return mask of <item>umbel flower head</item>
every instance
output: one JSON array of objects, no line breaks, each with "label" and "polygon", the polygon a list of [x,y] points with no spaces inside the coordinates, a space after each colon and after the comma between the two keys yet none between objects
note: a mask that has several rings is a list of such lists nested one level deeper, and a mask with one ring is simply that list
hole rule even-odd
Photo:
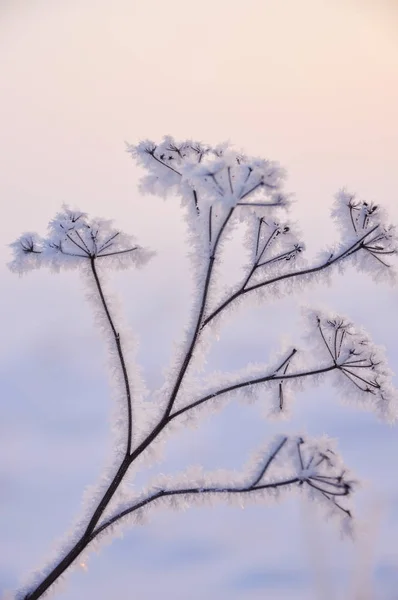
[{"label": "umbel flower head", "polygon": [[137,145],[127,145],[127,151],[148,171],[148,175],[142,181],[141,191],[165,194],[175,191],[182,196],[183,202],[187,205],[195,205],[196,211],[207,210],[211,205],[224,207],[247,206],[285,206],[288,202],[281,190],[285,173],[278,163],[257,157],[250,157],[238,152],[229,144],[223,144],[214,147],[190,140],[179,142],[167,135],[159,144],[146,140]]},{"label": "umbel flower head", "polygon": [[56,272],[63,268],[77,268],[87,261],[98,259],[107,260],[113,268],[123,269],[133,264],[140,267],[147,262],[153,253],[141,247],[135,243],[133,236],[128,235],[113,227],[111,220],[97,219],[90,220],[86,213],[71,210],[65,204],[62,209],[48,225],[48,237],[41,237],[34,233],[29,232],[22,235],[10,245],[12,249],[14,257],[9,264],[10,269],[21,274],[46,265]]}]

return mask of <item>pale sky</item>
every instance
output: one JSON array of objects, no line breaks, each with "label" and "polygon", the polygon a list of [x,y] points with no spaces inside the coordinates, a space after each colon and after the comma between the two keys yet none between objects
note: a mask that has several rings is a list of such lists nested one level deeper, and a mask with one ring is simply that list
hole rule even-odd
[{"label": "pale sky", "polygon": [[[102,369],[103,357],[78,280],[73,273],[56,277],[37,272],[21,280],[7,272],[8,244],[24,231],[44,231],[49,220],[65,201],[97,216],[113,218],[142,243],[158,250],[158,257],[142,274],[116,277],[130,321],[141,338],[140,358],[150,385],[160,384],[160,370],[188,310],[189,276],[184,254],[184,227],[176,203],[138,194],[139,171],[125,152],[124,141],[134,143],[143,138],[159,139],[165,134],[217,143],[228,139],[247,152],[280,161],[290,174],[286,188],[297,196],[294,214],[300,221],[310,253],[336,237],[328,213],[334,193],[344,184],[364,197],[386,205],[393,221],[398,224],[398,5],[396,1],[336,0],[201,0],[136,0],[2,0],[0,7],[1,239],[0,264],[2,348],[1,357],[0,481],[4,494],[0,501],[0,589],[11,587],[46,554],[76,513],[83,488],[95,480],[105,455],[109,404]],[[177,600],[208,598],[317,598],[306,526],[301,507],[288,502],[274,509],[257,507],[238,514],[230,508],[161,515],[146,528],[128,534],[91,560],[88,572],[71,576],[69,588],[57,597],[70,600],[92,597],[106,600],[114,594],[151,599],[161,591]],[[291,427],[339,436],[347,461],[378,485],[377,492],[395,506],[377,555],[377,577],[395,581],[398,490],[390,471],[396,466],[391,447],[398,448],[396,432],[376,423],[373,417],[334,406],[332,390],[324,390],[324,410],[315,394],[299,403]],[[256,412],[233,407],[204,427],[204,434],[173,441],[167,456],[169,467],[180,467],[181,456],[213,466],[240,467],[250,449],[276,428],[257,421]],[[352,275],[350,281],[338,279],[333,290],[316,290],[305,301],[319,300],[358,319],[391,354],[391,368],[398,369],[398,354],[395,350],[397,290],[371,284],[369,279]],[[279,337],[276,326],[269,335],[265,312],[254,312],[225,332],[225,345],[212,354],[216,367],[229,369],[247,358],[257,361],[266,335],[269,350]],[[331,539],[328,560],[344,580],[350,552],[329,530],[318,532],[319,539]],[[240,435],[242,422],[248,427],[238,450],[230,441]],[[294,316],[283,317],[285,322],[299,335]],[[377,440],[376,450],[368,457],[369,439]],[[363,498],[364,506],[374,501],[374,494]]]}]

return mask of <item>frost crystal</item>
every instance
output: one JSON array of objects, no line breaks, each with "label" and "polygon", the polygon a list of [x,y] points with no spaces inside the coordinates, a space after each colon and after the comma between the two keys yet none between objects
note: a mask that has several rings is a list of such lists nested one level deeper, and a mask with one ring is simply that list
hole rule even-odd
[{"label": "frost crystal", "polygon": [[119,269],[127,268],[132,263],[138,266],[145,264],[150,257],[152,253],[136,245],[132,236],[126,234],[112,227],[112,221],[99,219],[89,220],[86,214],[79,211],[73,211],[64,205],[62,212],[58,213],[48,226],[48,237],[40,238],[37,234],[27,233],[11,244],[14,256],[14,260],[9,265],[11,270],[21,273],[43,266],[48,266],[57,272],[61,267],[68,268],[75,268],[81,266],[85,261],[93,259],[107,259],[107,265]]},{"label": "frost crystal", "polygon": [[[308,383],[315,384],[330,377],[343,397],[391,422],[397,419],[398,396],[382,349],[374,345],[367,334],[344,317],[306,308],[308,344],[302,349],[289,343],[265,365],[249,365],[239,373],[202,373],[207,354],[222,319],[250,298],[261,299],[290,294],[311,283],[329,279],[332,272],[351,264],[377,278],[395,279],[392,259],[398,248],[397,232],[379,206],[359,200],[344,190],[338,193],[332,213],[343,235],[339,244],[321,252],[313,264],[308,263],[298,227],[288,219],[289,197],[283,190],[284,171],[274,162],[238,153],[228,143],[214,147],[189,140],[180,143],[168,136],[158,144],[147,140],[127,150],[147,172],[142,182],[143,191],[180,196],[187,222],[194,288],[191,315],[159,391],[148,392],[136,362],[136,345],[131,342],[103,275],[103,265],[119,268],[146,263],[151,254],[105,220],[89,220],[86,214],[66,207],[51,221],[46,239],[27,232],[11,245],[15,256],[9,268],[20,273],[45,265],[57,271],[62,267],[79,267],[88,284],[87,298],[93,303],[96,324],[105,336],[116,407],[114,421],[114,454],[97,486],[87,490],[81,517],[55,556],[18,594],[18,600],[37,600],[60,580],[68,567],[86,564],[87,554],[126,524],[144,524],[150,507],[163,506],[175,509],[224,499],[243,507],[249,501],[276,500],[285,490],[302,492],[325,506],[327,514],[337,515],[346,529],[351,516],[350,500],[355,483],[329,438],[311,440],[303,436],[278,436],[270,445],[260,450],[241,474],[228,472],[205,473],[200,467],[172,477],[162,476],[140,491],[131,485],[138,468],[155,457],[167,438],[179,427],[196,422],[200,412],[217,410],[231,399],[259,400],[271,416],[287,415],[293,396]],[[219,285],[225,247],[237,226],[245,227],[245,263],[241,280],[222,290]]]}]

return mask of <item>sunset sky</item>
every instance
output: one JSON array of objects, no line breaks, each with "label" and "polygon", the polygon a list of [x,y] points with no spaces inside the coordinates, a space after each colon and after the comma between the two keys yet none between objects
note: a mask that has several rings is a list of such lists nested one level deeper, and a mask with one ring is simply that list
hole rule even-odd
[{"label": "sunset sky", "polygon": [[[78,275],[36,272],[22,279],[8,273],[9,244],[24,231],[42,232],[64,202],[96,216],[110,218],[159,254],[144,271],[118,274],[114,281],[134,332],[140,337],[139,358],[150,388],[161,384],[161,372],[188,314],[190,283],[184,225],[177,201],[141,195],[137,187],[141,173],[125,152],[125,144],[148,138],[158,141],[166,134],[215,144],[227,140],[249,153],[279,161],[288,171],[287,189],[295,194],[294,218],[299,221],[310,256],[337,237],[328,213],[336,191],[343,186],[387,207],[393,223],[398,224],[398,9],[397,0],[200,0],[67,0],[1,0],[0,5],[0,207],[0,285],[2,290],[0,317],[0,591],[15,588],[21,578],[39,565],[77,513],[83,489],[98,477],[106,455],[110,407],[103,365],[105,358]],[[348,542],[342,542],[333,528],[310,518],[312,509],[290,500],[272,508],[258,506],[242,511],[230,507],[155,514],[147,527],[132,530],[90,560],[87,572],[75,572],[55,597],[65,600],[166,597],[178,600],[292,599],[336,600],[347,588],[356,559],[373,565],[378,599],[393,600],[387,589],[398,588],[398,509],[397,430],[378,423],[374,416],[345,408],[333,401],[333,390],[325,387],[297,399],[291,423],[266,424],[257,409],[233,405],[197,430],[172,439],[161,469],[172,470],[200,461],[208,468],[241,468],[250,452],[271,433],[284,429],[336,436],[346,460],[368,483],[358,496],[358,513],[374,527],[374,555],[367,558]],[[397,289],[375,284],[352,271],[336,279],[333,288],[314,288],[298,299],[239,312],[210,356],[215,368],[229,370],[263,356],[277,346],[280,335],[300,336],[299,302],[324,303],[367,328],[377,343],[386,345],[392,369],[398,370]],[[324,581],[332,581],[330,598],[325,597]]]}]

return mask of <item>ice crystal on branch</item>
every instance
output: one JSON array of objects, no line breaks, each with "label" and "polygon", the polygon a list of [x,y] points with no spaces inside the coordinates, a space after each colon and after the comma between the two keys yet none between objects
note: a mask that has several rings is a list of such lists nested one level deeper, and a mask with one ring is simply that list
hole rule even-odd
[{"label": "ice crystal on branch", "polygon": [[243,507],[249,503],[277,499],[281,493],[294,489],[304,489],[311,498],[325,503],[341,518],[351,517],[351,513],[348,507],[341,504],[341,499],[347,499],[356,483],[345,467],[329,438],[306,440],[302,437],[278,436],[271,444],[257,452],[252,458],[242,473],[223,471],[205,473],[201,467],[191,468],[174,476],[159,476],[144,490],[127,500],[114,511],[110,510],[93,534],[94,539],[107,529],[122,521],[127,521],[135,525],[135,512],[157,505],[174,508],[188,507],[193,504],[201,505],[218,500],[225,500]]},{"label": "ice crystal on branch", "polygon": [[318,384],[324,377],[331,376],[343,400],[349,400],[377,414],[380,419],[392,422],[396,420],[398,415],[398,394],[392,384],[392,373],[387,364],[383,349],[375,345],[364,331],[354,326],[348,319],[334,315],[324,315],[321,311],[306,310],[308,348],[301,350],[294,348],[285,353],[274,365],[268,366],[261,365],[249,366],[238,374],[222,374],[206,375],[206,381],[211,385],[201,389],[201,396],[186,403],[186,393],[177,401],[169,418],[174,419],[193,410],[197,411],[209,404],[213,405],[231,398],[246,397],[249,390],[251,399],[261,397],[263,404],[270,404],[270,414],[283,413],[286,409],[286,396],[290,397],[294,391],[302,390],[307,383]]},{"label": "ice crystal on branch", "polygon": [[[205,374],[201,369],[221,318],[250,297],[264,298],[266,291],[275,298],[320,280],[349,263],[378,277],[393,273],[391,258],[398,252],[397,230],[388,224],[386,214],[376,205],[358,201],[345,191],[338,193],[333,213],[343,233],[339,244],[323,251],[311,265],[305,258],[305,246],[295,224],[288,219],[289,197],[283,190],[284,173],[277,163],[236,152],[228,143],[215,147],[191,141],[178,142],[168,136],[158,144],[147,140],[127,149],[146,172],[141,189],[163,195],[173,193],[181,198],[189,233],[188,243],[194,281],[191,315],[161,388],[148,394],[134,355],[128,353],[128,337],[112,302],[103,275],[102,265],[121,267],[143,264],[151,255],[106,220],[89,220],[85,213],[64,208],[49,225],[48,236],[43,238],[28,232],[13,244],[14,259],[10,268],[20,273],[46,264],[54,269],[83,266],[82,271],[89,286],[89,297],[95,309],[96,322],[105,333],[117,404],[114,459],[96,487],[87,494],[83,515],[54,560],[18,594],[18,600],[38,600],[57,583],[69,567],[86,561],[87,552],[125,522],[142,523],[148,507],[161,504],[174,508],[221,499],[240,503],[277,498],[282,491],[298,489],[320,502],[346,522],[351,516],[349,502],[354,483],[329,439],[307,440],[304,436],[280,437],[260,452],[243,473],[207,473],[197,470],[162,478],[133,494],[128,489],[138,471],[172,432],[197,418],[197,413],[219,409],[226,401],[241,397],[260,400],[271,415],[287,415],[291,398],[305,386],[331,377],[343,397],[373,411],[384,420],[396,421],[398,400],[382,349],[374,345],[365,333],[345,318],[307,309],[309,343],[301,350],[296,344],[286,347],[266,365],[249,365],[240,373]],[[223,261],[223,250],[240,222],[246,229],[244,245],[243,275],[227,289],[220,290],[219,283]]]},{"label": "ice crystal on branch", "polygon": [[357,268],[370,273],[376,280],[388,277],[391,281],[395,281],[396,274],[391,262],[390,258],[398,253],[398,235],[397,228],[389,224],[386,212],[380,205],[357,199],[355,195],[348,193],[344,188],[336,196],[332,215],[339,225],[343,238],[353,241],[361,252],[353,252],[354,263]]},{"label": "ice crystal on branch", "polygon": [[317,345],[312,347],[313,353],[330,359],[335,366],[334,373],[334,382],[342,397],[376,413],[380,418],[389,422],[396,421],[398,414],[398,397],[397,392],[392,383],[392,371],[387,365],[384,349],[374,344],[364,330],[354,326],[349,320],[335,315],[324,315],[311,309],[307,311],[309,321],[318,328],[318,336],[311,336],[311,340],[316,341]]},{"label": "ice crystal on branch", "polygon": [[48,226],[48,234],[47,238],[41,238],[36,234],[25,234],[11,244],[14,256],[14,260],[9,264],[12,270],[22,273],[43,266],[48,266],[57,272],[61,267],[68,268],[75,268],[81,266],[83,260],[108,259],[106,264],[115,268],[127,268],[131,263],[141,267],[151,257],[152,253],[136,245],[132,236],[112,227],[112,221],[100,219],[89,220],[86,214],[78,211],[73,211],[64,205],[62,212],[58,213]]},{"label": "ice crystal on branch", "polygon": [[181,194],[185,204],[192,205],[198,214],[202,210],[208,211],[211,206],[229,208],[237,206],[284,206],[288,201],[280,190],[284,173],[277,163],[240,154],[227,144],[214,147],[191,141],[178,143],[172,137],[165,137],[160,144],[145,140],[136,146],[128,145],[127,149],[138,162],[148,170],[150,174],[142,181],[142,190],[147,191],[163,192],[176,191]]}]

